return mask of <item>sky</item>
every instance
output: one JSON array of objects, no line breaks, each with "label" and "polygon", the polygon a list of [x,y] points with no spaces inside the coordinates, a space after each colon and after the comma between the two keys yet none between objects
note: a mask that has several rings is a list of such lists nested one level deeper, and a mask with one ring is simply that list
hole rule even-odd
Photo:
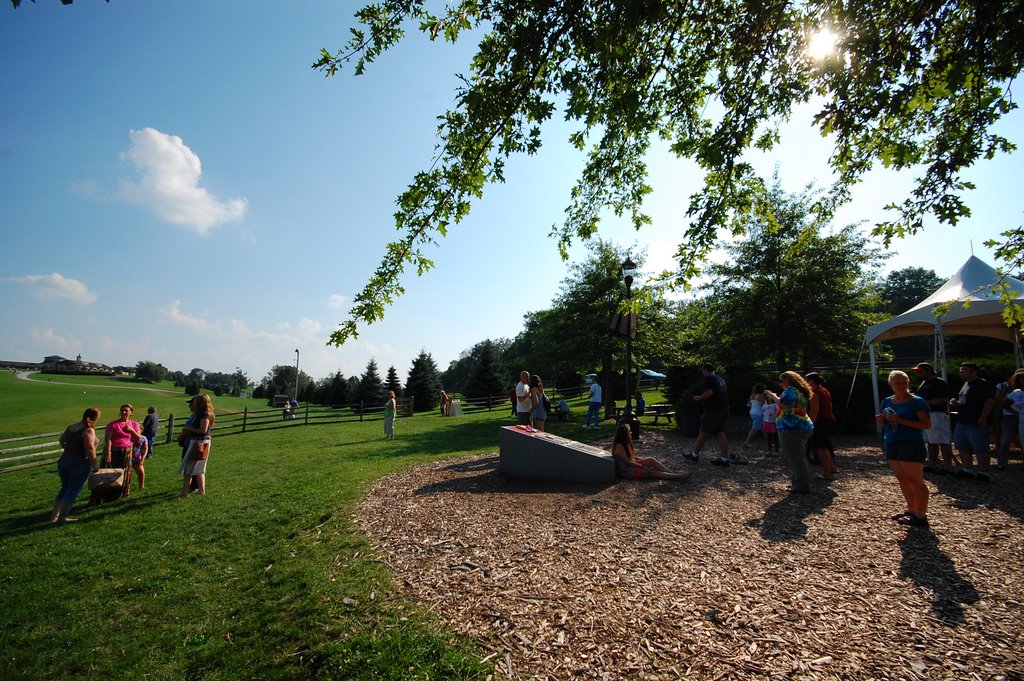
[{"label": "sky", "polygon": [[[574,245],[569,264],[561,260],[549,231],[561,222],[583,159],[566,142],[570,129],[558,121],[548,124],[541,153],[509,162],[506,184],[489,187],[470,215],[427,253],[437,267],[420,278],[411,272],[402,280],[407,290],[377,323],[340,348],[325,344],[384,255],[384,245],[394,239],[394,201],[418,171],[430,166],[436,142],[436,117],[450,106],[460,73],[466,73],[474,44],[432,43],[416,31],[357,78],[347,69],[330,80],[311,68],[323,46],[334,52],[345,44],[358,3],[210,0],[77,0],[68,7],[55,0],[26,1],[16,11],[7,0],[0,4],[0,161],[0,227],[5,257],[0,267],[0,360],[39,361],[50,354],[125,367],[152,360],[172,370],[242,371],[257,382],[276,365],[295,365],[316,380],[333,374],[360,375],[372,357],[383,375],[393,365],[403,381],[420,350],[430,353],[440,370],[480,340],[515,337],[527,312],[549,308],[571,263],[587,257],[586,244]],[[987,162],[967,175],[979,188],[966,197],[974,215],[954,228],[932,224],[920,235],[893,244],[883,272],[919,265],[950,277],[971,254],[995,262],[982,242],[1023,223],[1019,198],[1024,152]],[[602,220],[601,238],[646,256],[645,273],[667,269],[685,226],[685,207],[702,180],[694,165],[655,148],[649,159],[654,194],[645,204],[654,224],[640,232],[611,217]],[[828,146],[811,128],[806,111],[797,111],[779,149],[752,159],[766,176],[776,167],[788,191],[829,183]],[[905,196],[912,177],[881,171],[869,174],[836,218],[836,225],[882,220],[884,206]],[[1017,111],[999,129],[1013,141],[1024,146],[1024,117]],[[529,290],[517,292],[510,284],[513,267],[530,266]]]}]

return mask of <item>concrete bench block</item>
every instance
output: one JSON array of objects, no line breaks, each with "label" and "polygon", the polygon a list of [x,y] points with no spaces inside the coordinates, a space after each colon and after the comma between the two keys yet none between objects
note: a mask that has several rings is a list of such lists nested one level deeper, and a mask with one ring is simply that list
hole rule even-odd
[{"label": "concrete bench block", "polygon": [[499,472],[516,478],[582,483],[610,483],[615,481],[616,469],[612,455],[600,448],[546,433],[536,432],[530,433],[513,426],[503,426],[500,433]]}]

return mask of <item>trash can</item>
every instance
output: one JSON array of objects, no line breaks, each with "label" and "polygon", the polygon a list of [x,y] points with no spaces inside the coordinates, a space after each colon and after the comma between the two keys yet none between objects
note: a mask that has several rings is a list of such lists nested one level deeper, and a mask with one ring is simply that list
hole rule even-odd
[{"label": "trash can", "polygon": [[678,426],[686,437],[697,437],[700,429],[700,422],[702,411],[694,409],[684,409],[678,411]]}]

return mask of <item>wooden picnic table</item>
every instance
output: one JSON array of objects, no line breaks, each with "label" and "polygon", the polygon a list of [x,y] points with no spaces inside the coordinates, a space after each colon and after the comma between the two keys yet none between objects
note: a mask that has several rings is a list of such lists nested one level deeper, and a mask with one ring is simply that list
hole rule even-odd
[{"label": "wooden picnic table", "polygon": [[658,423],[659,419],[664,417],[670,424],[675,416],[674,404],[666,403],[660,403],[658,404],[647,405],[645,409],[645,415],[650,413],[654,418],[654,423]]}]

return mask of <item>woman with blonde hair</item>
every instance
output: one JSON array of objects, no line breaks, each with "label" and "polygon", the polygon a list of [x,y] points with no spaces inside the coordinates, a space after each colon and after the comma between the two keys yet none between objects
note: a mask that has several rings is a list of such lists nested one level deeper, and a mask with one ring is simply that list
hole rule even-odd
[{"label": "woman with blonde hair", "polygon": [[928,459],[923,432],[931,427],[930,407],[926,400],[911,393],[908,374],[895,369],[889,375],[888,382],[894,394],[882,400],[880,413],[876,415],[876,420],[884,429],[883,437],[885,457],[896,477],[908,508],[892,518],[901,524],[918,527],[928,527],[927,513],[929,492],[923,478],[924,463]]},{"label": "woman with blonde hair", "polygon": [[394,424],[397,410],[396,395],[393,390],[387,390],[387,401],[384,408],[384,433],[387,440],[394,440]]},{"label": "woman with blonde hair", "polygon": [[783,390],[779,396],[767,390],[765,394],[778,404],[776,424],[780,445],[780,452],[789,465],[791,473],[791,492],[797,494],[805,494],[810,492],[810,468],[806,456],[806,446],[814,427],[813,419],[816,413],[817,402],[813,391],[807,381],[794,371],[786,371],[779,376],[779,383]]},{"label": "woman with blonde hair", "polygon": [[190,400],[190,406],[194,415],[189,424],[183,428],[178,441],[188,445],[179,470],[183,477],[182,497],[187,497],[190,492],[190,484],[195,481],[198,493],[202,496],[206,495],[205,473],[211,442],[210,433],[215,421],[214,409],[210,395],[200,393]]},{"label": "woman with blonde hair", "polygon": [[548,410],[550,404],[544,390],[544,386],[541,378],[537,375],[533,375],[530,384],[531,399],[534,405],[532,413],[533,427],[540,432],[544,432],[545,428],[545,422],[548,416]]}]

